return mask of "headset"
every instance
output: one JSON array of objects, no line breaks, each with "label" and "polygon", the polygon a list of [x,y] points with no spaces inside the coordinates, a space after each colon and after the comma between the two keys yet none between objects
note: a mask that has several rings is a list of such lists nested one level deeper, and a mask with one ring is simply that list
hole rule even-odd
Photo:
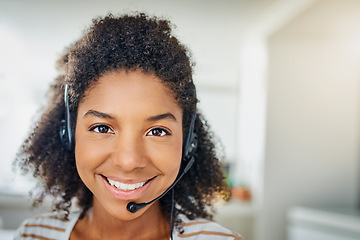
[{"label": "headset", "polygon": [[[174,186],[179,182],[182,177],[186,174],[193,164],[195,160],[194,156],[198,146],[198,137],[194,130],[196,117],[197,116],[196,111],[193,114],[191,119],[187,136],[185,143],[183,146],[183,155],[180,169],[176,179],[168,189],[159,196],[148,202],[140,203],[131,202],[127,204],[126,209],[131,213],[135,213],[139,210],[152,203],[160,199],[166,195],[172,189],[172,202],[171,206],[170,227],[170,234],[171,240],[173,239],[173,222],[174,200]],[[67,151],[72,152],[75,146],[74,135],[71,124],[70,112],[69,101],[69,87],[66,83],[64,91],[65,118],[66,119],[61,120],[60,133],[60,139],[63,146]]]},{"label": "headset", "polygon": [[[127,208],[128,212],[134,213],[146,206],[158,200],[168,193],[180,180],[184,175],[190,169],[193,164],[195,160],[194,156],[198,145],[198,139],[197,135],[194,130],[195,122],[197,115],[195,111],[192,116],[185,144],[183,144],[183,155],[180,169],[178,175],[176,179],[170,187],[162,194],[149,202],[143,203],[136,203],[132,202],[128,203]],[[62,145],[66,150],[70,152],[74,150],[74,146],[75,144],[73,130],[71,124],[70,112],[69,105],[69,93],[68,95],[69,87],[67,83],[65,86],[64,93],[65,115],[65,119],[61,121],[60,132],[60,137]]]},{"label": "headset", "polygon": [[197,134],[194,132],[194,128],[196,116],[196,112],[193,115],[190,123],[188,135],[185,143],[183,149],[183,156],[180,170],[176,179],[173,183],[166,191],[156,198],[148,202],[144,203],[137,203],[131,202],[127,204],[127,210],[132,213],[136,212],[142,208],[158,200],[167,194],[180,180],[191,167],[196,159],[194,157],[198,144]]},{"label": "headset", "polygon": [[64,93],[65,114],[65,119],[61,121],[60,132],[60,138],[62,145],[67,151],[71,152],[74,148],[74,136],[71,125],[70,111],[69,106],[69,96],[68,92],[69,87],[67,83],[65,86]]}]

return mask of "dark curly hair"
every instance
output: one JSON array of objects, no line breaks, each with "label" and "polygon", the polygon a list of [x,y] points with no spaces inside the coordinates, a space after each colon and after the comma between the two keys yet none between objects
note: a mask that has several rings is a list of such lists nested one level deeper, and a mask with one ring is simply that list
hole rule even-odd
[{"label": "dark curly hair", "polygon": [[[62,146],[59,134],[61,122],[65,117],[64,92],[64,85],[69,85],[69,107],[71,114],[71,125],[75,127],[78,106],[86,91],[94,85],[100,76],[111,71],[121,70],[130,71],[138,70],[158,76],[168,88],[172,90],[175,99],[183,111],[183,131],[186,138],[192,115],[197,112],[194,130],[198,137],[198,147],[195,154],[195,163],[174,188],[176,208],[174,212],[175,219],[180,212],[191,219],[198,217],[212,219],[212,212],[207,208],[213,205],[213,200],[221,196],[225,198],[229,196],[229,192],[225,183],[221,164],[215,150],[213,137],[206,122],[196,107],[197,100],[195,88],[192,78],[192,63],[187,49],[172,35],[170,23],[166,20],[159,19],[155,17],[149,17],[142,13],[117,17],[110,14],[102,18],[94,19],[92,25],[79,41],[68,47],[58,62],[59,75],[51,86],[49,103],[29,137],[24,142],[18,154],[17,163],[25,173],[31,171],[34,177],[39,178],[42,185],[33,203],[41,203],[46,195],[54,196],[54,210],[63,210],[68,214],[73,199],[77,200],[78,207],[82,210],[82,217],[92,205],[92,194],[82,182],[77,172],[74,151],[66,151]],[[160,201],[162,209],[166,215],[170,216],[171,202],[171,194],[167,193]]]}]

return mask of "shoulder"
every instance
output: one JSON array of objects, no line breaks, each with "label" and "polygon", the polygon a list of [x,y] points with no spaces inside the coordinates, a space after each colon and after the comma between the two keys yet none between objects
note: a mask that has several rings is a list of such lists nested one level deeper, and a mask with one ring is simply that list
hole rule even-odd
[{"label": "shoulder", "polygon": [[243,240],[240,235],[214,222],[204,219],[198,218],[193,220],[189,220],[186,216],[180,215],[182,222],[183,232],[175,232],[174,236],[179,240],[181,239],[192,240]]},{"label": "shoulder", "polygon": [[26,219],[21,225],[18,229],[15,235],[15,240],[28,238],[41,239],[67,239],[79,217],[79,213],[71,213],[68,218],[65,218],[63,214],[59,213],[49,213],[41,215],[32,218]]}]

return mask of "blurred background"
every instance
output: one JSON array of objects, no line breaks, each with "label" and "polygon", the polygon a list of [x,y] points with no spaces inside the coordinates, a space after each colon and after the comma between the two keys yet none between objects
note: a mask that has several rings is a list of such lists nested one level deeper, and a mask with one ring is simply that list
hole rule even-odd
[{"label": "blurred background", "polygon": [[24,218],[42,211],[49,211],[46,205],[37,210],[32,210],[28,193],[35,181],[14,171],[12,166],[17,150],[37,118],[37,114],[45,102],[45,92],[56,75],[55,62],[65,47],[77,39],[90,23],[92,18],[110,13],[114,14],[138,11],[167,18],[176,26],[175,34],[189,48],[196,63],[194,79],[200,100],[199,106],[222,145],[218,144],[225,154],[224,163],[227,167],[227,181],[233,189],[233,196],[230,202],[218,204],[215,219],[225,226],[242,234],[246,240],[322,240],[351,240],[360,239],[360,100],[360,0],[198,0],[194,1],[156,0],[79,0],[75,1],[15,0],[0,0],[0,150],[1,154],[0,187],[0,239],[10,239],[13,232]]}]

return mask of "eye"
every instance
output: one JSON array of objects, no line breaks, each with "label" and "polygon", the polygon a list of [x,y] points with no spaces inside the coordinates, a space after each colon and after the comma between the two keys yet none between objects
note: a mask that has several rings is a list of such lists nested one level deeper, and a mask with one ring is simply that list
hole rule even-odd
[{"label": "eye", "polygon": [[99,133],[113,133],[113,132],[109,126],[105,125],[96,125],[92,127],[88,130],[91,131],[93,131]]},{"label": "eye", "polygon": [[147,135],[150,136],[162,137],[168,135],[170,136],[171,134],[168,130],[161,128],[153,128],[155,129],[151,129],[148,133]]}]

